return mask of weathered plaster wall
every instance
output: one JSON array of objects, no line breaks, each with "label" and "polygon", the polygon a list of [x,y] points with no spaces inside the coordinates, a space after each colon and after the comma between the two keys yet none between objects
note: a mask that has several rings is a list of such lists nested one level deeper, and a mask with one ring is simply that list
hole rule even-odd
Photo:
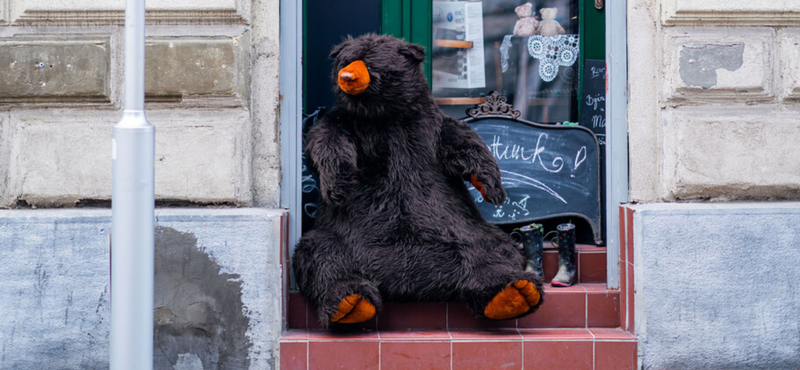
[{"label": "weathered plaster wall", "polygon": [[[280,256],[282,221],[286,218],[282,212],[256,209],[169,209],[157,211],[155,277],[155,323],[154,364],[156,369],[206,370],[213,369],[274,369],[278,356],[276,342],[282,329]],[[0,212],[0,259],[3,263],[0,276],[0,368],[18,370],[49,369],[108,369],[109,301],[109,250],[110,210],[15,210]]]},{"label": "weathered plaster wall", "polygon": [[794,144],[800,140],[798,85],[800,72],[800,3],[791,1],[761,2],[751,1],[659,0],[628,0],[629,79],[630,91],[628,116],[630,160],[630,199],[637,202],[688,200],[773,199],[800,199],[800,146]]},{"label": "weathered plaster wall", "polygon": [[[242,0],[158,1],[148,1],[146,53],[146,99],[149,119],[156,127],[156,196],[159,200],[210,204],[219,203],[273,207],[278,206],[280,171],[278,137],[279,0]],[[124,92],[124,41],[122,25],[125,2],[0,0],[0,63],[3,76],[0,89],[0,208],[23,206],[71,206],[80,201],[108,201],[110,197],[110,129],[120,119]]]},{"label": "weathered plaster wall", "polygon": [[791,370],[800,368],[800,267],[800,203],[751,202],[747,203],[716,203],[652,204],[634,206],[633,258],[635,275],[634,298],[636,333],[639,339],[640,368],[648,370],[677,369],[740,369]]}]

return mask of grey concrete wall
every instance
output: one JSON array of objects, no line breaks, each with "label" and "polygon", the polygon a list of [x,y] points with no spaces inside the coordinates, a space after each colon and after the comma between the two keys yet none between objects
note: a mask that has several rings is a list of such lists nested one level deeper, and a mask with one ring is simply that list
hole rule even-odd
[{"label": "grey concrete wall", "polygon": [[649,370],[674,369],[747,369],[792,370],[800,368],[800,203],[656,204],[635,206],[634,223],[635,319],[642,368]]},{"label": "grey concrete wall", "polygon": [[[282,330],[280,249],[283,211],[251,209],[166,209],[157,211],[155,278],[155,323],[154,364],[156,369],[206,370],[213,369],[273,369],[278,357],[276,342]],[[0,369],[30,370],[47,369],[107,369],[110,302],[109,281],[109,250],[110,210],[15,210],[0,212],[0,298]]]}]

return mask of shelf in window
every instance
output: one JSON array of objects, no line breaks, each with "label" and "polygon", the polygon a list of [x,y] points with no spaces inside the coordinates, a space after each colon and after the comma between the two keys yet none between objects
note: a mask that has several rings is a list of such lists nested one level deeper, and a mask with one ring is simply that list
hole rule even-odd
[{"label": "shelf in window", "polygon": [[[435,100],[436,104],[441,105],[474,105],[484,103],[483,97],[436,97]],[[532,98],[528,100],[528,106],[557,106],[568,105],[573,101],[572,98]]]},{"label": "shelf in window", "polygon": [[451,48],[468,49],[472,49],[475,44],[471,41],[462,41],[454,40],[438,39],[433,40],[433,45],[439,47]]},{"label": "shelf in window", "polygon": [[440,97],[435,99],[436,104],[441,105],[472,105],[484,103],[484,99],[481,97],[474,98],[470,97]]}]

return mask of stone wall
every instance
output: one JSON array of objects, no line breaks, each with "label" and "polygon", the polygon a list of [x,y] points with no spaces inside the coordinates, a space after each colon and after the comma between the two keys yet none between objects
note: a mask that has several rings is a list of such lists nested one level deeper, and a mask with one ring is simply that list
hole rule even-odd
[{"label": "stone wall", "polygon": [[750,369],[791,370],[800,368],[800,267],[800,203],[792,202],[651,204],[634,206],[632,244],[628,257],[634,262],[635,279],[629,275],[627,281],[634,284],[635,321],[629,317],[639,340],[639,368],[651,370],[674,369]]},{"label": "stone wall", "polygon": [[[146,77],[146,105],[149,120],[156,128],[156,196],[159,201],[186,203],[278,206],[280,173],[278,128],[279,0],[152,0],[147,2]],[[0,208],[27,206],[70,206],[81,204],[107,204],[111,193],[111,130],[122,114],[124,95],[124,33],[121,25],[124,18],[124,1],[100,2],[89,0],[64,1],[0,0],[0,145]]]},{"label": "stone wall", "polygon": [[[282,329],[282,274],[280,260],[286,217],[284,212],[255,209],[165,209],[156,211],[155,255],[154,368],[159,370],[274,369],[278,361],[277,341]],[[110,309],[109,252],[110,210],[10,210],[0,211],[0,258],[3,267],[0,271],[0,369],[30,370],[47,369],[108,369]]]},{"label": "stone wall", "polygon": [[800,199],[800,127],[800,47],[800,3],[793,1],[628,0],[629,111],[628,116],[630,155],[630,199],[637,202],[686,200],[777,199]]}]

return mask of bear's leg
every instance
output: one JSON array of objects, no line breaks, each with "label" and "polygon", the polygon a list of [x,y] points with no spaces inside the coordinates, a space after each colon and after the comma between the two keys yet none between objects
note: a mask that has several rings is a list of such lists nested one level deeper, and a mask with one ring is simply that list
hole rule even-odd
[{"label": "bear's leg", "polygon": [[322,230],[312,230],[302,237],[295,250],[294,259],[295,274],[302,294],[318,307],[320,323],[326,326],[331,322],[342,323],[354,323],[366,321],[374,317],[381,304],[380,295],[376,286],[361,275],[351,252],[339,237],[332,233]]},{"label": "bear's leg", "polygon": [[515,318],[531,313],[542,303],[543,292],[541,279],[533,273],[524,271],[521,266],[517,266],[517,261],[503,261],[496,258],[487,258],[490,262],[485,264],[473,266],[472,271],[462,284],[462,298],[475,314],[491,319],[500,320]]}]

